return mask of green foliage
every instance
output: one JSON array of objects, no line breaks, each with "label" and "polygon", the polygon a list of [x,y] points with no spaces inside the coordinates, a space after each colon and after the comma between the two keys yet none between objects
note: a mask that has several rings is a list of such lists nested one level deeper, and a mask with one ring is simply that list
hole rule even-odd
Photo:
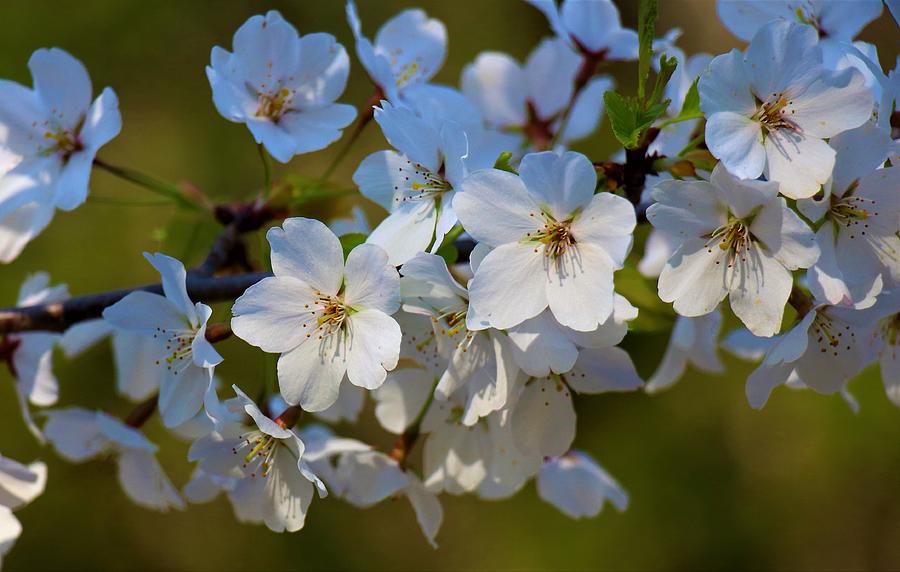
[{"label": "green foliage", "polygon": [[510,161],[513,156],[513,153],[508,151],[503,151],[497,158],[493,168],[509,172],[514,174],[518,174],[515,168],[511,165]]},{"label": "green foliage", "polygon": [[700,103],[698,89],[698,79],[694,81],[685,97],[682,108],[677,116],[666,121],[662,126],[666,126],[672,124],[684,121],[696,119],[700,119],[704,117],[700,108]]},{"label": "green foliage", "polygon": [[361,244],[365,243],[367,236],[362,233],[348,233],[339,237],[345,259],[353,249]]},{"label": "green foliage", "polygon": [[604,95],[604,101],[613,132],[618,141],[626,148],[631,149],[639,147],[644,133],[666,110],[669,104],[668,100],[652,105],[645,109],[639,99],[626,97],[613,91],[607,91]]},{"label": "green foliage", "polygon": [[655,27],[658,17],[658,4],[657,0],[641,0],[639,7],[639,22],[638,26],[639,42],[638,94],[638,99],[644,102],[645,96],[645,85],[649,76],[652,53],[652,45],[655,34]]}]

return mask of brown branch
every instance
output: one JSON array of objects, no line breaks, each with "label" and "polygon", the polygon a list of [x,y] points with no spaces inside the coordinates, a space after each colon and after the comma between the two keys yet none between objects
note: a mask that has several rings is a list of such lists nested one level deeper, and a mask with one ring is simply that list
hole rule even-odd
[{"label": "brown branch", "polygon": [[135,428],[139,428],[143,426],[155,412],[158,404],[158,393],[138,404],[123,420],[126,425]]},{"label": "brown branch", "polygon": [[812,309],[814,305],[812,298],[798,286],[794,285],[789,296],[788,303],[798,312],[798,319],[801,319],[807,315]]},{"label": "brown branch", "polygon": [[[154,284],[139,287],[119,290],[69,299],[65,301],[26,307],[0,309],[0,335],[26,331],[63,331],[73,324],[83,321],[100,317],[105,308],[117,302],[132,292],[143,291],[162,294],[161,284]],[[208,303],[233,300],[242,294],[247,288],[271,274],[266,272],[256,272],[219,277],[187,276],[187,290],[191,299]]]}]

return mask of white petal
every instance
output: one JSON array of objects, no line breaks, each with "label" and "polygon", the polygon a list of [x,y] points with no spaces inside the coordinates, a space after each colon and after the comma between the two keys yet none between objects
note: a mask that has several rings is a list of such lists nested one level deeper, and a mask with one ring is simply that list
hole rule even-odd
[{"label": "white petal", "polygon": [[506,54],[495,52],[483,52],[470,64],[463,69],[461,80],[463,94],[477,104],[485,120],[493,125],[503,127],[524,125],[526,121],[526,109],[527,81],[525,73],[515,60]]},{"label": "white petal", "polygon": [[616,347],[607,348],[590,348],[581,350],[572,372],[564,376],[570,388],[579,393],[595,394],[613,391],[618,392],[635,390],[643,386],[643,381],[638,375],[634,365],[628,353],[623,349]]},{"label": "white petal", "polygon": [[735,259],[728,280],[730,292],[729,299],[732,310],[750,331],[759,336],[770,336],[776,334],[780,328],[785,305],[793,285],[792,274],[764,249],[755,246],[746,254],[746,259]]},{"label": "white petal", "polygon": [[418,478],[413,475],[409,475],[409,484],[403,492],[407,497],[413,508],[419,525],[423,533],[433,548],[438,548],[435,539],[443,520],[443,510],[439,498],[426,489]]},{"label": "white petal", "polygon": [[790,198],[798,199],[811,197],[818,192],[821,186],[825,184],[831,175],[835,160],[835,151],[820,139],[809,138],[804,135],[784,129],[769,132],[765,144],[767,159],[766,175],[768,179],[779,183],[781,193]]},{"label": "white petal", "polygon": [[303,342],[318,326],[313,311],[315,307],[315,294],[307,284],[293,277],[276,277],[266,277],[249,288],[236,300],[232,310],[233,315],[231,326],[236,336],[268,352],[286,352]]},{"label": "white petal", "polygon": [[118,458],[118,478],[123,489],[130,499],[141,506],[163,512],[167,512],[171,508],[183,510],[185,505],[179,494],[163,471],[154,454],[146,451],[134,450],[122,451]]},{"label": "white petal", "polygon": [[666,264],[659,277],[658,290],[660,298],[667,302],[674,302],[675,311],[684,316],[700,316],[713,311],[728,293],[728,285],[725,280],[729,254],[714,245],[710,248],[703,239],[685,241]]},{"label": "white petal", "polygon": [[344,297],[346,304],[357,309],[377,310],[389,315],[394,313],[400,308],[400,277],[394,265],[389,262],[387,254],[380,246],[364,244],[356,247],[348,254],[345,271],[344,286],[345,290]]},{"label": "white petal", "polygon": [[543,457],[562,455],[568,450],[575,436],[576,418],[571,396],[567,387],[560,382],[546,378],[535,378],[528,383],[519,397],[512,414],[511,422],[516,444],[522,452]]},{"label": "white petal", "polygon": [[376,402],[375,411],[376,419],[385,430],[398,435],[413,423],[426,403],[432,391],[434,380],[426,371],[418,368],[400,368],[388,373],[384,383],[372,393]]},{"label": "white petal", "polygon": [[546,376],[552,371],[556,373],[564,373],[570,370],[578,356],[578,349],[548,310],[537,316],[509,329],[508,335],[512,345],[513,355],[517,363],[528,375],[537,377]]},{"label": "white petal", "polygon": [[434,239],[437,214],[434,201],[428,199],[401,202],[396,209],[376,227],[367,239],[367,243],[379,246],[388,253],[390,263],[395,266],[403,264],[418,253],[425,251]]},{"label": "white petal", "polygon": [[287,276],[301,280],[309,286],[326,294],[336,294],[342,281],[343,255],[340,242],[324,223],[313,219],[296,217],[286,219],[281,227],[270,228],[266,235],[271,247],[271,257],[273,272],[280,277]]},{"label": "white petal", "polygon": [[28,65],[34,79],[35,91],[46,107],[61,122],[68,127],[74,127],[90,106],[92,87],[89,75],[83,64],[67,52],[58,48],[36,50],[29,60]]},{"label": "white petal", "polygon": [[326,409],[335,402],[339,394],[339,386],[347,368],[345,343],[334,336],[329,336],[321,340],[315,336],[308,338],[295,348],[281,355],[278,361],[278,375],[280,391],[286,402],[290,404],[299,404],[305,411],[320,411]]},{"label": "white petal", "polygon": [[194,305],[187,293],[186,286],[186,271],[183,264],[178,260],[172,257],[159,253],[152,254],[144,253],[145,258],[149,261],[160,274],[164,293],[167,299],[190,321],[191,325],[195,327],[199,324]]},{"label": "white petal", "polygon": [[613,281],[614,263],[604,249],[592,243],[580,243],[555,259],[549,262],[546,295],[550,309],[555,319],[562,325],[578,331],[586,332],[593,331],[613,313]]},{"label": "white petal", "polygon": [[566,220],[576,209],[585,207],[593,197],[596,184],[596,172],[591,163],[583,154],[572,152],[567,152],[561,156],[551,151],[537,153],[532,153],[525,156],[519,166],[520,177],[535,202],[542,206],[546,205],[557,220]]},{"label": "white petal", "polygon": [[347,365],[347,378],[355,385],[368,389],[375,389],[384,382],[386,372],[395,368],[398,361],[402,334],[399,326],[393,318],[377,310],[364,310],[354,314],[348,318]]},{"label": "white petal", "polygon": [[561,112],[570,101],[574,88],[573,84],[582,59],[562,38],[546,38],[530,53],[525,65],[525,78],[527,82],[527,96],[539,118],[546,120]]},{"label": "white petal", "polygon": [[539,226],[540,209],[530,195],[521,179],[512,173],[494,169],[486,169],[471,174],[463,182],[453,201],[453,208],[466,230],[475,240],[495,247],[506,243],[518,241],[530,232],[534,232]]},{"label": "white petal", "polygon": [[754,179],[762,175],[766,162],[766,150],[763,144],[762,130],[758,122],[750,120],[748,116],[728,111],[716,112],[710,116],[705,128],[705,138],[711,152],[722,161],[729,171],[738,177],[745,179]]},{"label": "white petal", "polygon": [[[547,271],[544,266],[546,261],[542,252],[526,244],[505,244],[490,252],[484,259],[470,285],[470,298],[472,306],[476,308],[476,313],[486,318],[492,326],[498,329],[505,329],[516,325],[540,313],[548,304],[546,291]],[[470,328],[478,325],[468,324]]]},{"label": "white petal", "polygon": [[794,211],[788,208],[784,199],[782,198],[767,205],[760,210],[750,226],[750,232],[765,245],[766,249],[782,264],[789,269],[808,268],[819,258],[820,249],[812,230]]}]

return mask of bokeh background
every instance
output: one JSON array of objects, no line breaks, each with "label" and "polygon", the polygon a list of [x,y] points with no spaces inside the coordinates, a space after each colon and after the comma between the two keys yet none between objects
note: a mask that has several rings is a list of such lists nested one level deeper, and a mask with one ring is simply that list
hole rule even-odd
[{"label": "bokeh background", "polygon": [[[750,366],[726,357],[728,373],[714,378],[690,371],[676,388],[652,398],[643,394],[599,396],[580,400],[577,446],[590,452],[630,491],[631,507],[622,515],[608,507],[597,519],[573,521],[538,499],[532,484],[510,500],[492,502],[444,496],[445,519],[436,552],[422,538],[409,505],[403,499],[361,511],[336,500],[314,501],[304,531],[280,535],[236,522],[225,499],[180,513],[158,514],[132,505],[118,488],[113,463],[98,461],[72,466],[36,444],[19,419],[11,377],[0,371],[0,452],[21,461],[46,460],[50,469],[48,492],[18,514],[25,531],[4,563],[8,570],[70,569],[75,570],[175,569],[244,570],[273,569],[860,569],[900,569],[900,413],[885,398],[876,371],[869,371],[850,385],[862,405],[855,416],[840,398],[780,388],[762,413],[748,408],[742,387]],[[245,127],[222,120],[213,107],[204,70],[212,45],[230,47],[232,34],[247,17],[273,7],[304,32],[329,31],[354,53],[342,1],[273,1],[3,0],[0,4],[0,76],[31,85],[26,63],[33,49],[62,46],[88,65],[96,90],[113,85],[121,100],[124,131],[100,153],[109,162],[134,167],[170,180],[188,180],[219,201],[248,197],[261,186],[262,174],[255,147]],[[30,272],[43,268],[77,295],[154,281],[156,275],[139,253],[159,249],[193,264],[200,260],[217,227],[198,215],[180,213],[146,192],[98,171],[92,179],[92,198],[74,213],[62,213],[15,263],[0,268],[0,305],[12,304],[20,282]],[[510,0],[406,1],[361,0],[359,9],[369,37],[395,12],[417,4],[446,23],[450,38],[448,60],[435,80],[456,85],[463,66],[483,50],[503,50],[522,60],[549,30],[542,15],[522,2]],[[124,415],[132,406],[114,395],[109,348],[101,346],[72,361],[56,355],[62,405],[78,404]],[[688,53],[720,53],[740,44],[718,23],[711,0],[662,0],[659,32],[677,26],[686,31],[679,43]],[[642,373],[649,376],[661,357],[673,315],[658,304],[625,344]],[[223,344],[222,379],[252,390],[260,385],[265,365],[258,352],[232,339]],[[187,445],[167,435],[155,418],[145,429],[162,446],[161,461],[179,487],[191,472],[184,456]],[[900,49],[898,29],[886,11],[861,37],[875,43],[890,68]],[[371,151],[386,147],[377,128],[369,128],[333,180],[348,185],[355,163]],[[300,156],[275,172],[318,176],[337,150]],[[351,79],[342,101],[361,106],[372,90],[353,55]],[[393,439],[375,426],[368,408],[361,425],[337,430],[388,447]],[[300,214],[324,217],[348,211],[353,198],[304,206]],[[599,134],[577,147],[598,159],[613,151],[605,122]],[[631,280],[625,293],[651,306],[655,285]],[[614,65],[610,70],[626,93],[633,88],[634,67]],[[637,1],[619,2],[626,25],[635,26]],[[216,319],[228,319],[228,306],[217,306]]]}]

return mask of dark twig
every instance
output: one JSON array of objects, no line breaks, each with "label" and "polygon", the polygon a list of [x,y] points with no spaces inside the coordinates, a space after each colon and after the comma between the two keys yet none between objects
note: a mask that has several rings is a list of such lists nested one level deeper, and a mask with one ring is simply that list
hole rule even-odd
[{"label": "dark twig", "polygon": [[[117,302],[134,291],[145,291],[162,294],[161,284],[153,284],[140,287],[118,290],[69,299],[65,301],[26,307],[0,309],[0,335],[26,331],[63,331],[75,323],[100,317],[105,308]],[[247,288],[271,274],[264,272],[256,272],[219,277],[187,276],[187,290],[191,299],[208,303],[233,300],[244,292]]]}]

